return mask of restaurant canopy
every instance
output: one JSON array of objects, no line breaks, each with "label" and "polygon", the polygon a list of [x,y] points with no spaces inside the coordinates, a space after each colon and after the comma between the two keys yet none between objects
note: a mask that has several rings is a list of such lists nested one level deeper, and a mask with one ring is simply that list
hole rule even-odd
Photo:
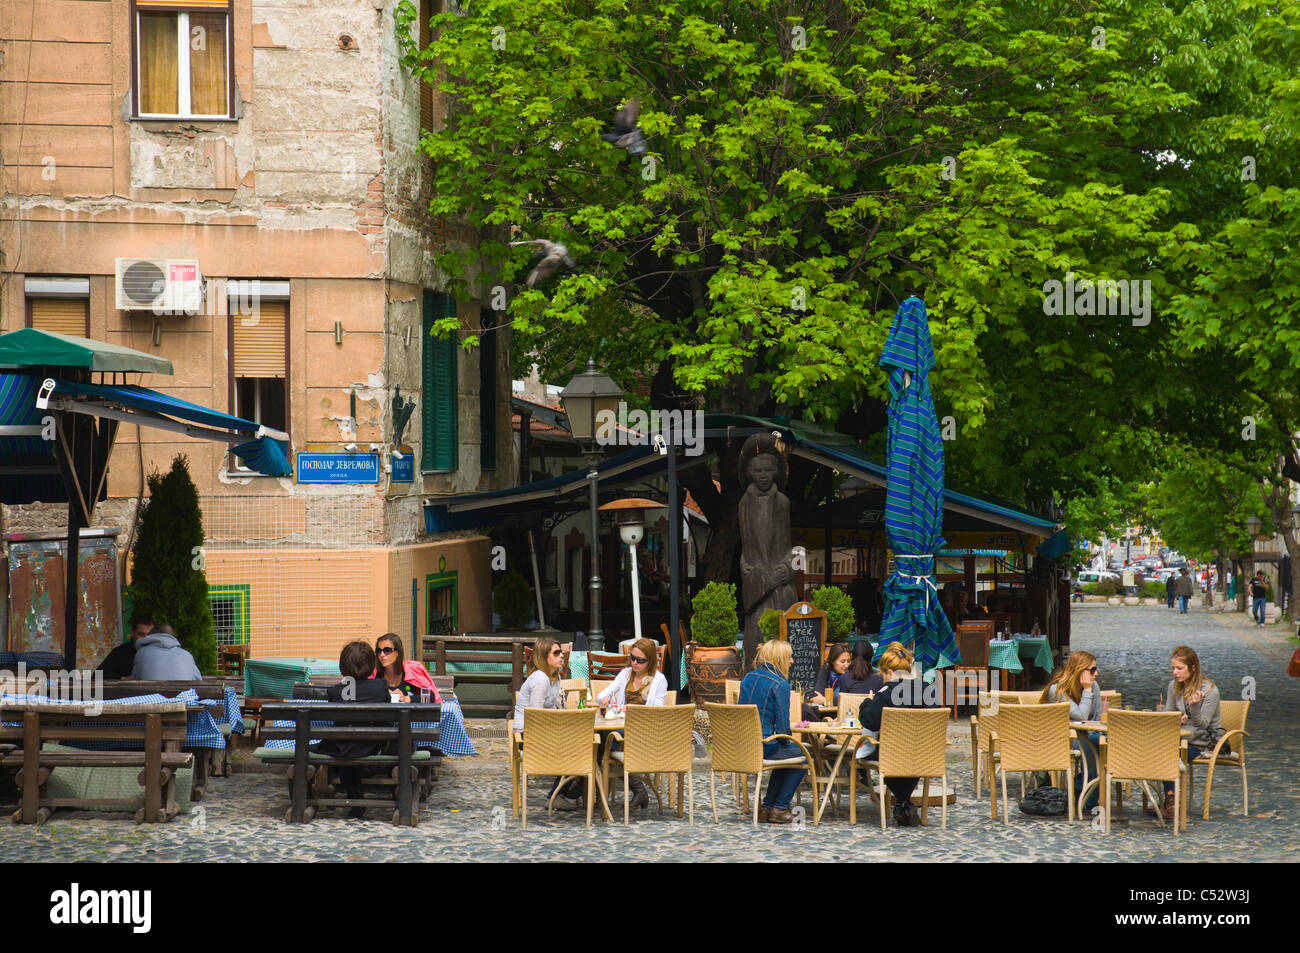
[{"label": "restaurant canopy", "polygon": [[[131,373],[172,374],[171,361],[109,343],[33,329],[25,329],[0,336],[0,503],[11,504],[39,502],[68,504],[68,546],[66,593],[78,592],[80,530],[91,523],[95,504],[105,497],[108,465],[121,421],[229,444],[248,465],[268,475],[285,476],[291,473],[286,454],[288,435],[252,422],[136,385],[116,382]],[[71,668],[76,661],[77,598],[66,598],[65,602],[64,663]]]}]

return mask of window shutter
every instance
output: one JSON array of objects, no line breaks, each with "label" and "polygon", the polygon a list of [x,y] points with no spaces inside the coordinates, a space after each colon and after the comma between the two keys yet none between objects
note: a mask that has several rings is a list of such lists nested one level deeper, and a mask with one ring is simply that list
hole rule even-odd
[{"label": "window shutter", "polygon": [[288,301],[261,301],[259,311],[253,315],[235,315],[232,320],[232,358],[233,376],[237,378],[286,378],[285,345]]},{"label": "window shutter", "polygon": [[427,471],[449,471],[458,469],[458,392],[456,335],[452,334],[439,339],[430,338],[429,332],[434,320],[456,314],[455,300],[448,296],[425,292],[423,302],[422,373],[422,470]]},{"label": "window shutter", "polygon": [[488,309],[482,309],[481,314],[479,398],[480,414],[480,466],[484,469],[495,469],[497,465],[496,456],[496,372],[498,331],[494,328],[494,313]]},{"label": "window shutter", "polygon": [[[420,82],[420,130],[425,131],[433,131],[433,109],[434,91],[432,86],[424,82]],[[429,23],[430,17],[435,13],[433,0],[420,0],[419,49],[424,50],[429,46],[432,40],[432,35]]]},{"label": "window shutter", "polygon": [[68,298],[31,298],[30,302],[31,306],[31,328],[79,337],[88,337],[88,303],[86,299]]}]

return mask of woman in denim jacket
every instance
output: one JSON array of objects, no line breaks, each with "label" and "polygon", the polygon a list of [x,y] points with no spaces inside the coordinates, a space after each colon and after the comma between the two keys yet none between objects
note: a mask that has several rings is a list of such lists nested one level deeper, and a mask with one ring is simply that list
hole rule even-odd
[{"label": "woman in denim jacket", "polygon": [[[756,667],[745,676],[740,685],[739,705],[757,705],[763,738],[775,735],[789,735],[790,684],[787,676],[792,659],[792,649],[787,641],[773,640],[763,643],[755,657]],[[806,773],[804,769],[773,769],[759,812],[759,821],[784,825],[792,822],[793,816],[789,809],[790,801]],[[767,761],[804,756],[803,748],[791,740],[776,740],[763,743],[763,756]]]}]

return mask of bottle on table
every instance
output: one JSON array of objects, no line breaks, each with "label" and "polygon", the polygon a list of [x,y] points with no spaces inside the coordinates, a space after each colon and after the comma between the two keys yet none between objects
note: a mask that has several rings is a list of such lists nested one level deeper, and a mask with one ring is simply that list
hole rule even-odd
[{"label": "bottle on table", "polygon": [[1038,620],[1036,618],[1034,624],[1032,631],[1032,635],[1037,638],[1041,636],[1041,632]]}]

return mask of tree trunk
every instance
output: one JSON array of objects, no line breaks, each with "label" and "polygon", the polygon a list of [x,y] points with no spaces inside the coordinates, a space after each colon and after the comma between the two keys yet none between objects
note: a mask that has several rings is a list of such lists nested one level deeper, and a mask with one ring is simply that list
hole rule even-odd
[{"label": "tree trunk", "polygon": [[[1271,474],[1267,490],[1261,485],[1261,491],[1287,552],[1291,556],[1292,596],[1288,606],[1287,619],[1294,626],[1299,616],[1296,609],[1297,562],[1300,558],[1300,541],[1297,537],[1295,522],[1292,511],[1291,494],[1292,485],[1290,478],[1286,475],[1287,459],[1279,455]],[[1281,606],[1281,579],[1279,571],[1277,590],[1274,595],[1278,605]]]}]

